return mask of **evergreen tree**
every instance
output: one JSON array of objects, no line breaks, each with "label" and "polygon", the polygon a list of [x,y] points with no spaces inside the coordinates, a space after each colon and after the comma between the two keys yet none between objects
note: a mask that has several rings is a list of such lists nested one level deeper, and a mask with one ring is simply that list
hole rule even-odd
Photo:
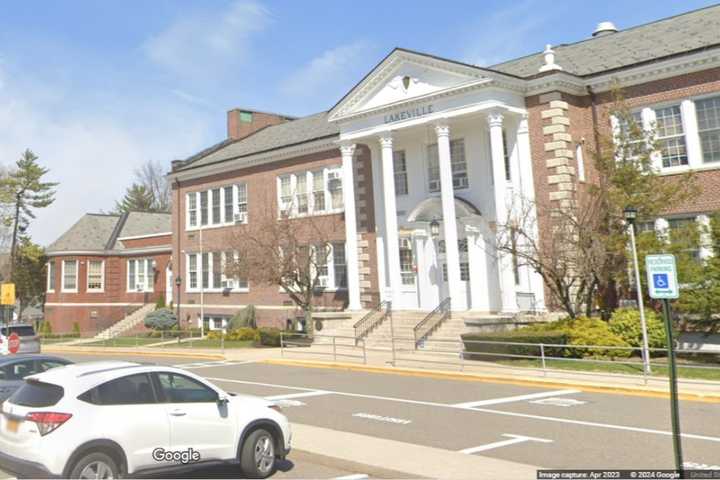
[{"label": "evergreen tree", "polygon": [[18,317],[20,317],[24,309],[29,306],[43,304],[46,287],[46,276],[45,267],[47,259],[43,248],[38,245],[31,242],[28,237],[23,236],[20,240],[17,250],[15,262],[15,271],[16,297],[18,305]]},{"label": "evergreen tree", "polygon": [[114,209],[115,213],[122,213],[131,211],[150,212],[158,211],[154,205],[153,193],[147,189],[144,185],[133,183],[127,190],[121,201],[117,202]]},{"label": "evergreen tree", "polygon": [[15,168],[4,178],[0,182],[0,197],[10,208],[10,215],[5,219],[7,225],[12,227],[12,233],[10,257],[11,272],[9,277],[14,278],[14,271],[18,234],[24,232],[35,217],[34,210],[47,207],[54,202],[57,183],[43,181],[43,177],[48,173],[49,169],[42,167],[37,162],[38,158],[31,150],[27,149],[16,163]]}]

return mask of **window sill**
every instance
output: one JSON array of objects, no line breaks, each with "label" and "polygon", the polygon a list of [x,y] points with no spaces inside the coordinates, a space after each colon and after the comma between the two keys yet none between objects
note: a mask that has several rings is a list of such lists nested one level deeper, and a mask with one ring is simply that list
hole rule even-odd
[{"label": "window sill", "polygon": [[697,167],[693,167],[689,165],[674,167],[660,168],[658,172],[659,176],[665,176],[674,175],[691,172],[699,172],[716,170],[720,170],[720,162],[715,162],[712,164],[703,164]]},{"label": "window sill", "polygon": [[215,294],[219,293],[222,294],[226,292],[231,293],[250,293],[250,288],[242,289],[232,289],[228,290],[224,289],[202,289],[196,288],[198,289],[186,289],[184,293],[194,293],[198,294],[201,293],[205,294],[210,293]]},{"label": "window sill", "polygon": [[89,293],[105,293],[104,289],[87,289],[86,292]]},{"label": "window sill", "polygon": [[186,226],[185,232],[196,232],[202,230],[212,230],[222,228],[230,227],[240,225],[248,225],[247,219],[245,222],[233,222],[214,225],[208,225],[200,227],[201,226],[192,227]]},{"label": "window sill", "polygon": [[78,293],[78,290],[76,289],[63,289],[62,288],[61,293]]}]

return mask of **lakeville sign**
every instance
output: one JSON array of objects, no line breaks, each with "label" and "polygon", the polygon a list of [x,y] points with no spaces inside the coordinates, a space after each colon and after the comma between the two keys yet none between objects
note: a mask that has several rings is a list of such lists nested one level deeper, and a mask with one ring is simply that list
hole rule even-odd
[{"label": "lakeville sign", "polygon": [[414,118],[420,117],[434,113],[434,109],[432,104],[423,106],[392,113],[384,116],[384,123],[391,123]]}]

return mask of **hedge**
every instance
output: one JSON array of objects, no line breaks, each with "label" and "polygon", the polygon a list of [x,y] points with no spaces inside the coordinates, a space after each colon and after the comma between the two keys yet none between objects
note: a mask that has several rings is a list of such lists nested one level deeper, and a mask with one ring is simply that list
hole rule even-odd
[{"label": "hedge", "polygon": [[[548,344],[563,345],[567,344],[569,339],[567,332],[557,330],[539,331],[525,331],[525,328],[512,331],[488,333],[471,333],[462,335],[466,352],[477,352],[483,354],[472,356],[477,360],[497,358],[512,358],[503,355],[515,355],[540,356],[541,351],[539,345],[509,345],[486,343],[472,343],[472,341],[480,341],[510,343]],[[564,347],[545,347],[545,356],[561,357],[564,353]],[[485,354],[497,353],[497,357]]]}]

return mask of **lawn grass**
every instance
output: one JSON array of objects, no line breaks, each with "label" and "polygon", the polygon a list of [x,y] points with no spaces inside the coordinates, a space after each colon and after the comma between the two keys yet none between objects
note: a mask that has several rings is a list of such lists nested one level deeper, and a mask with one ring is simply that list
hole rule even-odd
[{"label": "lawn grass", "polygon": [[[643,371],[642,364],[639,360],[628,360],[629,363],[619,363],[615,364],[585,361],[546,359],[546,368],[553,369],[579,371],[588,371],[602,373],[615,373],[633,375],[641,375]],[[713,365],[717,368],[693,368],[689,362],[678,360],[677,365],[678,378],[720,381],[720,365]],[[507,366],[541,368],[542,365],[540,359],[501,359],[494,362]],[[668,367],[661,365],[652,365],[652,376],[668,377]],[[694,364],[704,366],[712,366],[707,364]],[[654,360],[659,363],[665,360]]]},{"label": "lawn grass", "polygon": [[47,338],[41,337],[40,341],[42,346],[43,345],[61,343],[73,341],[79,339],[79,337],[73,337],[69,336],[67,337],[53,337]]},{"label": "lawn grass", "polygon": [[[158,348],[168,347],[173,348],[221,348],[221,340],[217,339],[205,339],[201,340],[193,340],[192,342],[186,341],[179,344],[167,344],[162,346],[158,346]],[[255,346],[255,342],[251,340],[243,341],[231,340],[226,340],[224,343],[224,348],[228,349],[237,348],[251,348]]]},{"label": "lawn grass", "polygon": [[143,346],[155,343],[161,342],[161,338],[139,337],[117,337],[105,340],[99,340],[95,342],[85,343],[82,346],[94,346],[117,347],[128,347]]}]

